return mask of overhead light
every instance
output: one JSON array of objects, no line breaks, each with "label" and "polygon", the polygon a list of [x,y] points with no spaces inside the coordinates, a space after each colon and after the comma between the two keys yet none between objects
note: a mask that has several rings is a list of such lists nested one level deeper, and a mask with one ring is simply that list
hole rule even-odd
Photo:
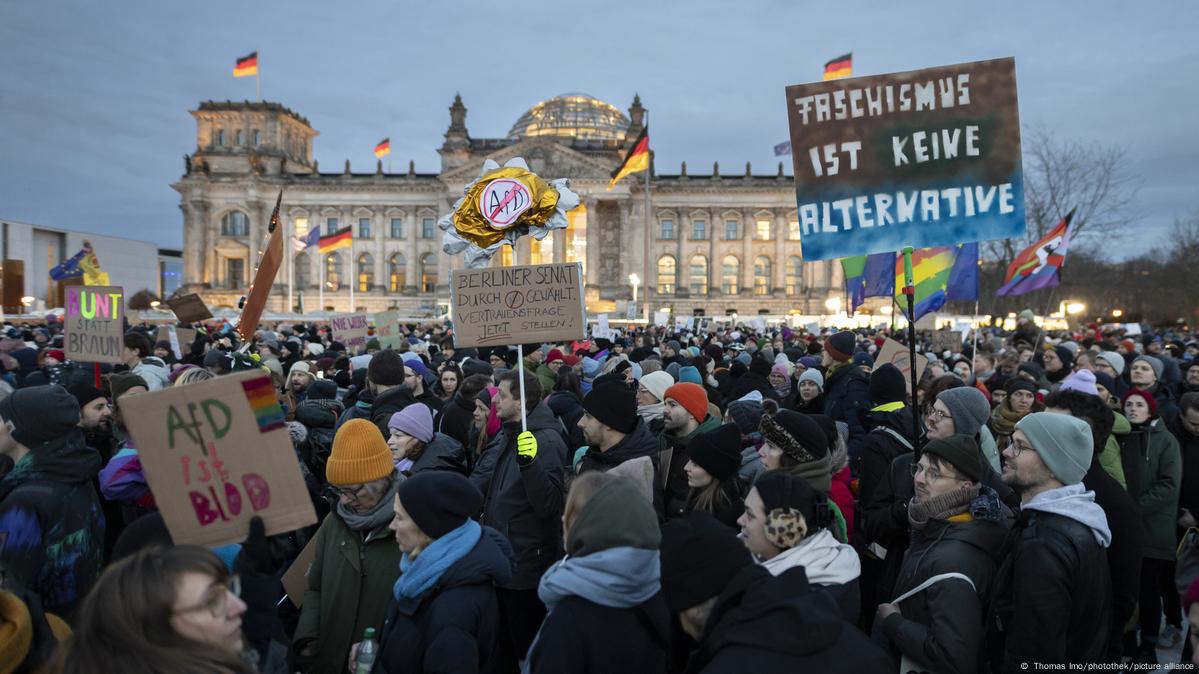
[{"label": "overhead light", "polygon": [[1118,309],[1113,309],[1111,313],[1112,317],[1117,318],[1121,317],[1124,313],[1122,309],[1116,308]]},{"label": "overhead light", "polygon": [[1086,304],[1079,302],[1071,302],[1066,304],[1066,313],[1070,315],[1079,315],[1086,311]]},{"label": "overhead light", "polygon": [[825,301],[825,308],[831,312],[836,313],[840,311],[841,305],[841,299],[838,297],[831,297]]}]

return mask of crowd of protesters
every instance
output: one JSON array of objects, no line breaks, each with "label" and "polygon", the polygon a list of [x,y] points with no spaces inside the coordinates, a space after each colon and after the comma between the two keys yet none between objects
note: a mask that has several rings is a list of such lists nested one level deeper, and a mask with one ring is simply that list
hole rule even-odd
[{"label": "crowd of protesters", "polygon": [[[199,328],[191,345],[159,341],[157,328],[135,325],[124,337],[123,365],[101,366],[66,359],[59,326],[3,325],[0,354],[0,672],[497,672],[1022,672],[1038,664],[1087,663],[1143,668],[1181,645],[1183,663],[1199,658],[1199,340],[1175,328],[1128,337],[1123,328],[1046,332],[1024,311],[1014,330],[988,329],[954,349],[931,354],[912,401],[910,380],[893,363],[874,363],[887,331],[756,330],[744,326],[631,328],[611,339],[455,349],[452,331],[442,324],[404,325],[399,345],[345,348],[324,325],[299,323],[262,328],[247,345],[228,327]],[[128,398],[247,370],[271,377],[319,524],[270,538],[256,517],[242,542],[211,549],[173,544],[145,474],[121,410]],[[312,553],[302,596],[286,597],[280,578],[307,545]]]}]

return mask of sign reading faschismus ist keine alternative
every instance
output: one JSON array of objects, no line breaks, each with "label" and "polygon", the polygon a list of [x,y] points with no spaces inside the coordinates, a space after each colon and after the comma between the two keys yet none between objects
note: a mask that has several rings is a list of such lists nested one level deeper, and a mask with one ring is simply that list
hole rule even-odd
[{"label": "sign reading faschismus ist keine alternative", "polygon": [[1014,60],[1007,58],[883,75],[788,86],[786,90],[803,258],[812,261],[899,250],[907,244],[918,248],[1021,236],[1026,232],[1019,121]]}]

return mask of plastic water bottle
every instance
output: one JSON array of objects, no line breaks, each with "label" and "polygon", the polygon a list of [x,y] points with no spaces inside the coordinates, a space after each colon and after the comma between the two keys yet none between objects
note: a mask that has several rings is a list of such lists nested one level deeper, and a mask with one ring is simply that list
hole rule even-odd
[{"label": "plastic water bottle", "polygon": [[375,638],[376,632],[374,628],[367,628],[364,633],[363,638],[359,645],[355,660],[355,667],[354,674],[371,674],[377,656],[378,646]]}]

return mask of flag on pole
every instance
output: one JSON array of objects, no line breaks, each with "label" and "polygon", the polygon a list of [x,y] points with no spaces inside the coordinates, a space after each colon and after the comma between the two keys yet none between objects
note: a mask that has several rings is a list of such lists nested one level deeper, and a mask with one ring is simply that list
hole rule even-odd
[{"label": "flag on pole", "polygon": [[80,265],[83,258],[92,250],[86,242],[83,248],[70,258],[60,263],[49,270],[49,275],[52,280],[59,281],[82,276],[84,272]]},{"label": "flag on pole", "polygon": [[233,71],[233,77],[244,77],[258,74],[258,55],[256,51],[248,55],[237,59]]},{"label": "flag on pole", "polygon": [[312,247],[318,245],[321,237],[319,225],[313,224],[303,237],[296,237],[297,251],[302,251]]},{"label": "flag on pole", "polygon": [[374,149],[374,154],[377,158],[381,158],[389,154],[390,154],[390,138],[385,138],[376,145]]},{"label": "flag on pole", "polygon": [[849,308],[848,314],[852,316],[867,297],[891,296],[895,291],[894,263],[895,253],[887,252],[841,259],[845,280]]},{"label": "flag on pole", "polygon": [[318,245],[319,254],[324,254],[340,249],[352,247],[352,227],[345,227],[327,236],[319,238]]},{"label": "flag on pole", "polygon": [[249,293],[244,303],[237,329],[243,340],[248,342],[253,338],[277,273],[283,258],[283,241],[279,218],[281,204],[282,190],[280,190],[269,224],[269,239],[249,289]]},{"label": "flag on pole", "polygon": [[1073,209],[1053,228],[1041,239],[1019,253],[1008,268],[1004,284],[997,291],[997,296],[1014,296],[1045,288],[1057,286],[1060,282],[1060,272],[1068,248],[1070,231],[1070,223],[1074,214]]},{"label": "flag on pole", "polygon": [[79,264],[83,272],[84,285],[93,286],[106,286],[110,285],[109,275],[101,269],[96,255],[89,242],[85,242],[84,246],[87,252],[80,261]]},{"label": "flag on pole", "polygon": [[611,174],[612,176],[608,189],[612,189],[618,181],[630,174],[648,170],[649,166],[648,128],[644,128],[632,146],[618,169]]},{"label": "flag on pole", "polygon": [[791,144],[790,140],[785,142],[781,143],[774,146],[774,156],[783,156],[791,154]]},{"label": "flag on pole", "polygon": [[825,64],[823,79],[825,81],[838,79],[852,76],[852,52],[847,54],[831,60]]},{"label": "flag on pole", "polygon": [[[933,247],[914,250],[912,259],[914,292],[913,298],[914,320],[919,320],[922,316],[936,311],[943,307],[948,298],[946,291],[956,255],[956,247]],[[904,272],[903,255],[895,257],[894,273],[896,302],[906,309],[906,300],[901,292],[904,286]]]},{"label": "flag on pole", "polygon": [[946,293],[948,300],[976,301],[979,296],[979,244],[974,242],[959,245],[950,275],[948,280]]}]

